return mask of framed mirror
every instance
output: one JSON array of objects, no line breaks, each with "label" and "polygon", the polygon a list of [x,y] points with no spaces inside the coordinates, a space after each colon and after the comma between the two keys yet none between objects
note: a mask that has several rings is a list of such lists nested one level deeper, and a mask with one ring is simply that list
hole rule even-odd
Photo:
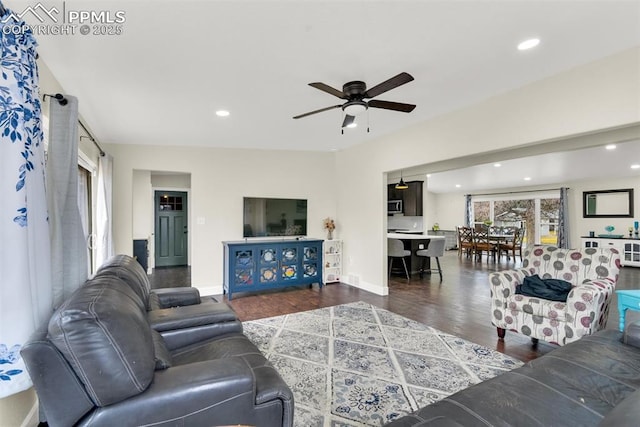
[{"label": "framed mirror", "polygon": [[634,212],[633,189],[616,189],[614,190],[589,191],[583,192],[583,218],[613,218],[634,217]]}]

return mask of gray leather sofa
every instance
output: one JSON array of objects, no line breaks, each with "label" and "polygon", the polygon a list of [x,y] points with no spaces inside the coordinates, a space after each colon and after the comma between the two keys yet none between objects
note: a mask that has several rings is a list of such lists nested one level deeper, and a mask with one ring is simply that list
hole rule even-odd
[{"label": "gray leather sofa", "polygon": [[181,287],[157,289],[151,289],[147,274],[138,262],[133,258],[127,255],[116,255],[104,263],[97,272],[95,277],[115,276],[120,279],[119,283],[128,285],[138,297],[141,303],[141,309],[147,312],[147,319],[151,327],[162,335],[166,346],[171,350],[186,345],[191,341],[208,339],[225,333],[242,332],[242,326],[235,313],[227,304],[221,303],[209,296],[201,297],[197,289],[190,287]]},{"label": "gray leather sofa", "polygon": [[515,426],[522,427],[595,426],[620,427],[640,425],[640,321],[628,325],[624,334],[614,330],[604,330],[566,345],[528,363],[522,367],[468,388],[388,424],[387,427],[502,426]]},{"label": "gray leather sofa", "polygon": [[[212,315],[204,325],[158,331],[149,325],[155,310],[147,310],[145,301],[118,275],[102,271],[72,294],[53,315],[48,323],[35,332],[21,351],[36,390],[44,417],[50,426],[173,426],[177,425],[206,426],[244,424],[266,426],[291,426],[293,421],[293,397],[291,391],[278,373],[254,345],[238,330],[208,329],[205,335],[200,327],[209,328],[216,315]],[[177,308],[200,307],[215,306],[207,303]],[[171,348],[162,334],[168,331]],[[181,322],[189,325],[190,318],[183,316]]]}]

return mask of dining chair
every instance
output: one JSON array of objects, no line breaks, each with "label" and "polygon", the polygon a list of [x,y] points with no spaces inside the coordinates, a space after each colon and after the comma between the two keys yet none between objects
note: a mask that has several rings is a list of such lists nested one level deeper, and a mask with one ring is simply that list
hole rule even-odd
[{"label": "dining chair", "polygon": [[488,226],[484,229],[479,231],[476,230],[473,235],[474,248],[473,251],[475,256],[477,260],[481,260],[482,254],[483,252],[487,252],[487,259],[489,258],[489,254],[493,256],[494,262],[496,259],[497,245],[490,240],[490,236]]},{"label": "dining chair", "polygon": [[[425,261],[426,263],[426,257],[430,257],[435,258],[437,265],[437,270],[442,282],[442,271],[439,259],[440,257],[444,256],[445,239],[431,239],[427,248],[428,249],[424,249],[416,251],[416,255],[421,257],[425,257],[422,261],[420,272],[420,278],[422,278],[425,271],[424,266]],[[429,269],[428,272],[435,271],[434,269]]]},{"label": "dining chair", "polygon": [[498,258],[500,258],[502,251],[505,251],[507,256],[507,260],[511,259],[509,258],[509,252],[511,252],[515,262],[516,256],[516,250],[522,262],[522,245],[524,234],[524,230],[518,228],[514,228],[513,233],[513,240],[499,243],[498,248]]},{"label": "dining chair", "polygon": [[457,227],[458,247],[458,256],[461,257],[462,253],[466,252],[468,258],[474,250],[474,246],[473,237],[474,229],[470,227],[461,226],[463,227]]},{"label": "dining chair", "polygon": [[404,257],[411,255],[411,251],[404,249],[404,245],[402,241],[398,239],[388,239],[388,249],[389,265],[389,269],[388,274],[390,278],[394,259],[399,258],[401,259],[407,279],[409,280],[410,278],[407,267]]}]

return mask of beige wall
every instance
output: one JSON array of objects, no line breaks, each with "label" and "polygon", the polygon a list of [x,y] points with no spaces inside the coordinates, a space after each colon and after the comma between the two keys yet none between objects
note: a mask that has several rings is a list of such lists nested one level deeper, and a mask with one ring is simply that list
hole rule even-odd
[{"label": "beige wall", "polygon": [[[465,109],[441,116],[418,125],[337,153],[336,165],[339,181],[346,183],[340,187],[337,201],[338,213],[343,229],[345,265],[344,278],[357,276],[360,284],[381,294],[386,294],[386,260],[386,172],[474,154],[545,142],[549,140],[632,124],[640,123],[640,48],[635,48],[602,60],[573,69],[490,99]],[[359,215],[363,211],[367,212],[366,217]]]},{"label": "beige wall", "polygon": [[583,218],[583,191],[589,191],[634,188],[634,208],[635,220],[640,220],[640,176],[635,178],[573,182],[568,184],[569,187],[571,224],[575,224],[571,230],[571,246],[575,247],[581,244],[580,236],[587,236],[589,231],[594,231],[596,235],[606,233],[605,226],[612,225],[616,228],[613,234],[621,234],[628,235],[628,227],[633,226],[634,218]]},{"label": "beige wall", "polygon": [[[244,196],[258,196],[308,199],[308,236],[313,237],[323,237],[322,219],[328,216],[335,217],[337,185],[333,153],[244,150],[185,147],[153,147],[136,145],[110,144],[105,148],[114,158],[113,208],[114,214],[113,220],[115,248],[117,253],[131,254],[135,227],[138,235],[141,222],[134,218],[139,214],[133,208],[140,208],[140,194],[147,191],[146,171],[164,171],[190,173],[190,209],[189,216],[191,244],[189,250],[191,262],[192,284],[206,294],[222,294],[223,270],[223,252],[222,241],[242,239],[243,225],[243,210],[242,200]],[[341,224],[338,217],[336,238],[340,236]],[[148,215],[148,208],[143,215]]]}]

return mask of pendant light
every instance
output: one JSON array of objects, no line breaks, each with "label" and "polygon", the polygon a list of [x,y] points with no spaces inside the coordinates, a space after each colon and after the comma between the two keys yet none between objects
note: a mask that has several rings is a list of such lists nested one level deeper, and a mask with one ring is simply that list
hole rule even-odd
[{"label": "pendant light", "polygon": [[399,190],[403,190],[408,189],[408,185],[403,181],[402,173],[402,169],[401,171],[401,177],[399,183],[396,184],[395,189]]}]

